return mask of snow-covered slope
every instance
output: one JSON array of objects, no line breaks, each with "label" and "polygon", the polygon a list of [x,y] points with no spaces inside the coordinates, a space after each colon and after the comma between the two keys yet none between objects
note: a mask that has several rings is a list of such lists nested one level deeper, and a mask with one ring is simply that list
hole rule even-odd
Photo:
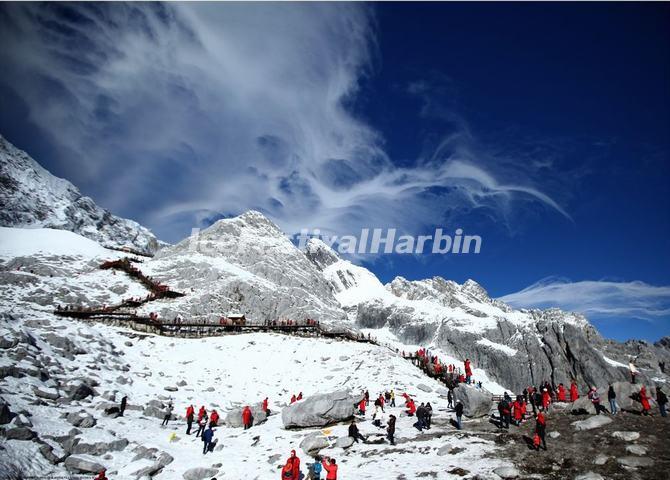
[{"label": "snow-covered slope", "polygon": [[[468,357],[474,362],[476,379],[494,380],[503,386],[519,391],[526,386],[547,380],[556,383],[569,383],[572,377],[583,383],[591,384],[626,379],[626,370],[612,363],[610,357],[618,358],[620,364],[628,362],[630,349],[614,342],[605,341],[583,315],[553,309],[545,310],[516,310],[500,301],[490,298],[485,289],[472,279],[461,284],[438,277],[415,281],[399,277],[384,286],[370,270],[339,258],[335,252],[318,239],[307,244],[306,254],[329,282],[338,299],[356,325],[385,338],[395,337],[397,344],[428,346],[446,360],[458,363]],[[670,356],[670,350],[646,344],[642,349],[649,358],[650,376],[658,373],[657,360]]]},{"label": "snow-covered slope", "polygon": [[200,233],[197,238],[189,238],[173,246],[162,249],[156,257],[142,266],[142,270],[188,295],[180,299],[155,302],[146,307],[166,318],[174,318],[178,313],[187,318],[215,320],[231,312],[244,313],[250,321],[318,319],[326,323],[344,321],[346,315],[332,294],[330,286],[317,269],[298,248],[294,246],[275,224],[258,212],[251,211],[234,218],[220,220]]},{"label": "snow-covered slope", "polygon": [[0,225],[7,227],[40,227],[62,229],[78,233],[106,246],[127,247],[146,253],[153,253],[159,248],[159,242],[151,232],[134,221],[117,217],[95,204],[91,198],[82,195],[76,187],[66,180],[54,176],[42,167],[26,153],[18,149],[0,135],[0,202],[2,206],[0,213]]},{"label": "snow-covered slope", "polygon": [[[348,433],[346,423],[320,429],[284,430],[279,414],[248,431],[224,427],[216,429],[218,445],[214,453],[203,456],[201,440],[185,435],[184,409],[190,404],[217,409],[224,418],[228,411],[248,403],[257,403],[268,395],[272,412],[279,413],[292,394],[302,391],[305,396],[348,388],[355,393],[367,388],[372,395],[390,389],[413,394],[419,402],[431,401],[435,407],[434,426],[430,435],[421,434],[411,426],[415,420],[401,415],[401,403],[386,410],[398,416],[396,448],[383,442],[358,445],[347,451],[331,446],[321,453],[338,458],[341,478],[380,479],[379,462],[383,462],[385,478],[434,476],[456,467],[487,477],[504,461],[486,457],[500,447],[490,440],[457,433],[448,424],[453,414],[446,411],[442,387],[390,349],[373,345],[314,338],[301,338],[270,334],[255,334],[199,339],[157,337],[117,328],[55,317],[50,311],[55,303],[99,304],[118,300],[119,294],[139,296],[141,287],[117,272],[97,269],[101,260],[118,256],[79,236],[61,245],[58,240],[65,232],[45,229],[28,247],[2,244],[0,255],[0,400],[14,415],[9,424],[2,425],[10,438],[0,436],[0,474],[15,468],[25,476],[68,476],[89,462],[108,468],[108,477],[121,480],[143,478],[142,469],[156,470],[154,478],[170,480],[184,478],[184,472],[196,468],[213,468],[209,477],[232,480],[277,478],[280,466],[292,448],[297,450],[304,463],[308,458],[298,445],[307,435],[325,433],[331,444]],[[161,429],[162,405],[172,400],[179,419]],[[385,432],[371,425],[370,414],[358,425],[363,434],[381,440]],[[124,418],[105,415],[105,409],[116,405],[125,394],[129,402]],[[240,261],[234,268],[260,268],[255,274],[271,277],[272,267]],[[225,223],[223,229],[246,229],[258,219],[250,218]],[[59,244],[58,254],[43,251],[45,244]],[[265,245],[269,251],[288,247],[279,243]],[[25,232],[17,231],[12,238],[19,239]],[[176,253],[166,252],[164,261]]]}]

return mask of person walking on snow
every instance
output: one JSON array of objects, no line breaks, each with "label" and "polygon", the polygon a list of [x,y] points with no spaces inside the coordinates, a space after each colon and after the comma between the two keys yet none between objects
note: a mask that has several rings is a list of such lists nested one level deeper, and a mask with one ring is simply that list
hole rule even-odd
[{"label": "person walking on snow", "polygon": [[408,410],[406,412],[408,416],[414,416],[414,415],[417,410],[417,408],[413,399],[410,398],[407,402],[407,406]]},{"label": "person walking on snow", "polygon": [[358,408],[359,406],[359,414],[364,415],[365,415],[366,411],[366,401],[364,397],[359,403]]},{"label": "person walking on snow", "polygon": [[200,436],[205,430],[207,426],[208,421],[208,417],[206,413],[206,412],[202,415],[204,416],[199,416],[198,425],[198,429],[196,433],[196,438],[200,437]]},{"label": "person walking on snow", "polygon": [[173,407],[171,403],[169,403],[164,412],[164,417],[161,426],[166,426],[168,425],[168,421],[171,419]]},{"label": "person walking on snow", "polygon": [[212,410],[211,416],[210,419],[210,427],[214,427],[218,426],[219,415],[217,411],[216,410]]},{"label": "person walking on snow", "polygon": [[543,388],[542,399],[542,405],[544,410],[547,411],[549,407],[551,401],[551,397],[549,392],[547,388]]},{"label": "person walking on snow", "polygon": [[252,424],[252,414],[251,410],[249,406],[245,406],[242,412],[242,418],[244,430],[251,428]]},{"label": "person walking on snow", "polygon": [[293,394],[290,400],[290,404],[292,404],[296,402],[297,400],[296,396],[297,395]]},{"label": "person walking on snow", "polygon": [[453,408],[453,392],[452,394],[453,389],[449,388],[448,391],[447,397],[448,403],[448,408]]},{"label": "person walking on snow", "polygon": [[106,469],[103,468],[103,469],[99,471],[98,475],[93,479],[95,480],[108,480],[108,478],[106,475]]},{"label": "person walking on snow", "polygon": [[391,445],[395,445],[394,438],[396,422],[396,417],[392,413],[389,417],[389,419],[387,429],[387,437]]},{"label": "person walking on snow", "polygon": [[119,412],[119,416],[124,416],[124,414],[127,404],[127,395],[126,397],[125,394],[121,400]]},{"label": "person walking on snow", "polygon": [[460,430],[462,429],[462,425],[463,405],[461,401],[462,400],[457,400],[455,409],[456,419],[457,429]]},{"label": "person walking on snow", "polygon": [[213,440],[214,432],[211,425],[204,431],[202,435],[203,447],[203,455],[207,453]]},{"label": "person walking on snow", "polygon": [[395,407],[396,406],[395,399],[395,394],[394,390],[391,390],[390,395],[390,405],[391,407]]},{"label": "person walking on snow", "polygon": [[187,426],[186,435],[190,435],[191,430],[194,419],[194,409],[193,405],[191,405],[187,408],[186,412],[186,416]]},{"label": "person walking on snow", "polygon": [[465,382],[469,384],[470,384],[472,375],[471,363],[469,359],[466,359],[464,363],[465,377]]},{"label": "person walking on snow", "polygon": [[201,406],[198,412],[198,423],[203,417],[207,416],[206,410],[204,406],[205,405]]},{"label": "person walking on snow", "polygon": [[268,406],[268,397],[265,397],[262,403],[262,409],[269,417],[270,412]]}]

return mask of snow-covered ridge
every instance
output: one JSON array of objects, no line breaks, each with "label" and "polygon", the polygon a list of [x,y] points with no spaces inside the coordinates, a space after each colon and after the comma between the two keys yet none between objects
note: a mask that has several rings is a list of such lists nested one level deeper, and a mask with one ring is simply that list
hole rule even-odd
[{"label": "snow-covered ridge", "polygon": [[127,247],[146,253],[154,253],[159,247],[159,242],[149,230],[134,221],[117,217],[95,204],[91,198],[82,195],[78,189],[68,181],[54,176],[41,166],[25,152],[18,149],[0,135],[0,202],[3,207],[0,213],[0,225],[7,227],[51,228],[72,231],[106,246]]}]

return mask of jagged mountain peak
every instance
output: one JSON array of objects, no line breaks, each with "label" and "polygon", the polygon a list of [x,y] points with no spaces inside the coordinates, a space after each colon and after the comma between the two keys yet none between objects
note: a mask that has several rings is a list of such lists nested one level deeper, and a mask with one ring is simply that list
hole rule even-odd
[{"label": "jagged mountain peak", "polygon": [[79,190],[67,180],[54,176],[25,152],[17,148],[4,137],[0,135],[0,201],[3,206],[0,216],[0,226],[11,227],[48,228],[72,231],[106,246],[126,247],[146,253],[154,253],[161,244],[150,231],[136,222],[115,216],[108,211],[100,207],[89,197],[83,196]]},{"label": "jagged mountain peak", "polygon": [[305,253],[310,260],[321,270],[341,260],[337,253],[329,246],[319,238],[310,238],[307,242],[305,248]]}]

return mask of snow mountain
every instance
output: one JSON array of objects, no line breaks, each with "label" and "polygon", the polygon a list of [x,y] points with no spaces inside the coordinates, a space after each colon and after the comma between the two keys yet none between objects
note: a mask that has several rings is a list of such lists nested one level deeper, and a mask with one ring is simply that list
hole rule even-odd
[{"label": "snow mountain", "polygon": [[0,134],[0,201],[3,207],[0,213],[0,226],[11,227],[36,227],[62,229],[72,231],[106,246],[119,247],[127,247],[143,253],[153,254],[161,244],[150,231],[136,222],[115,216],[108,211],[100,207],[89,197],[83,196],[79,190],[67,180],[56,177],[42,167],[24,151],[18,149]]},{"label": "snow mountain", "polygon": [[359,328],[371,330],[375,335],[394,338],[402,345],[428,346],[446,360],[450,359],[458,365],[467,357],[474,363],[476,379],[493,380],[504,387],[520,391],[527,386],[546,381],[568,384],[573,378],[582,384],[599,385],[605,378],[609,381],[626,380],[628,376],[628,363],[632,358],[648,377],[662,376],[657,362],[670,359],[668,342],[660,341],[653,345],[646,342],[629,342],[622,344],[603,338],[584,316],[556,309],[540,310],[516,310],[500,301],[490,298],[486,290],[472,279],[461,284],[438,277],[413,282],[399,276],[384,286],[370,270],[342,259],[321,240],[313,239],[307,245],[306,254],[329,282],[337,299],[348,313],[349,319]]}]

